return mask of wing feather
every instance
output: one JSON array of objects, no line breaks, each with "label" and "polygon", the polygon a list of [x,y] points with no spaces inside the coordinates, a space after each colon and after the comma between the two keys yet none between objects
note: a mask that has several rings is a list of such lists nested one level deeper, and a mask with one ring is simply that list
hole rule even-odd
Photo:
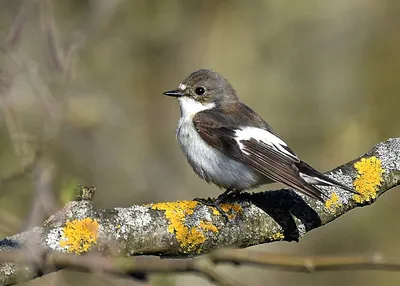
[{"label": "wing feather", "polygon": [[259,142],[254,139],[242,140],[241,142],[243,145],[245,153],[243,157],[243,161],[260,173],[276,181],[281,182],[302,192],[316,199],[321,200],[323,194],[320,190],[313,186],[308,184],[299,174],[299,170],[296,165],[297,161],[290,157],[289,157],[274,149],[264,142]]},{"label": "wing feather", "polygon": [[301,162],[293,151],[278,137],[274,134],[271,128],[259,117],[255,120],[250,120],[251,116],[245,113],[251,109],[242,109],[241,117],[243,126],[252,127],[260,132],[267,132],[266,142],[250,137],[245,139],[236,132],[241,131],[238,127],[236,116],[230,116],[226,109],[223,117],[220,110],[208,110],[200,112],[193,118],[194,125],[200,137],[213,147],[230,157],[245,164],[267,177],[275,181],[283,183],[318,200],[322,200],[323,193],[315,187],[309,184],[300,176],[299,170],[295,164]]}]

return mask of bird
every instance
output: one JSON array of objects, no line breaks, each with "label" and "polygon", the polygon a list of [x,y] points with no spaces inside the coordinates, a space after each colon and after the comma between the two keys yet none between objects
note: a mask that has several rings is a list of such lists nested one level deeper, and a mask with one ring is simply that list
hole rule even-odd
[{"label": "bird", "polygon": [[177,89],[164,92],[164,95],[177,98],[179,102],[181,115],[176,132],[176,136],[182,150],[190,165],[198,176],[208,182],[226,190],[214,200],[210,199],[195,199],[204,204],[216,207],[218,211],[226,217],[220,205],[231,195],[263,185],[275,182],[280,182],[310,197],[323,202],[326,195],[316,186],[334,186],[353,193],[357,193],[351,188],[328,177],[301,160],[261,116],[239,100],[237,93],[229,81],[220,74],[210,69],[201,69],[190,74],[179,85]]}]

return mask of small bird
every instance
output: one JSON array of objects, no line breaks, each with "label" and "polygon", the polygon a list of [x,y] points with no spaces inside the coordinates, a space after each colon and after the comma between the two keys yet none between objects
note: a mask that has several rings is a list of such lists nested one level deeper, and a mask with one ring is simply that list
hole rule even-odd
[{"label": "small bird", "polygon": [[207,69],[201,69],[191,74],[174,90],[164,92],[164,95],[175,97],[179,100],[181,115],[177,129],[177,137],[182,150],[195,173],[205,180],[227,190],[215,200],[209,199],[196,199],[204,204],[216,207],[225,216],[220,205],[229,195],[270,183],[275,182],[281,182],[313,198],[323,202],[324,195],[315,185],[335,186],[354,193],[352,189],[324,175],[301,160],[258,114],[245,104],[240,102],[236,92],[228,80],[218,73]]}]

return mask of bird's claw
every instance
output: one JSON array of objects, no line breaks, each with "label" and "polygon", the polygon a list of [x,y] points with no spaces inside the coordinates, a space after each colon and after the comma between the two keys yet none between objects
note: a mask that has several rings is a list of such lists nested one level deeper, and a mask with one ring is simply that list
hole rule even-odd
[{"label": "bird's claw", "polygon": [[210,198],[194,198],[193,200],[198,202],[204,205],[216,208],[224,218],[226,222],[229,221],[229,218],[227,214],[221,207],[219,201],[218,203],[218,199],[213,199],[209,197]]}]

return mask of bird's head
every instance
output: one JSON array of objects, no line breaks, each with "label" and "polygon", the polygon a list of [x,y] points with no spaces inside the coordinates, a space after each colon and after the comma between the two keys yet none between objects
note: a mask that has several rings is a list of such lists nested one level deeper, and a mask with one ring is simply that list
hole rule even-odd
[{"label": "bird's head", "polygon": [[191,102],[195,102],[204,106],[208,106],[221,104],[235,101],[238,99],[235,91],[229,81],[220,74],[211,70],[201,69],[191,74],[180,84],[176,90],[164,92],[164,95],[175,97],[179,99],[182,108],[182,103]]}]

